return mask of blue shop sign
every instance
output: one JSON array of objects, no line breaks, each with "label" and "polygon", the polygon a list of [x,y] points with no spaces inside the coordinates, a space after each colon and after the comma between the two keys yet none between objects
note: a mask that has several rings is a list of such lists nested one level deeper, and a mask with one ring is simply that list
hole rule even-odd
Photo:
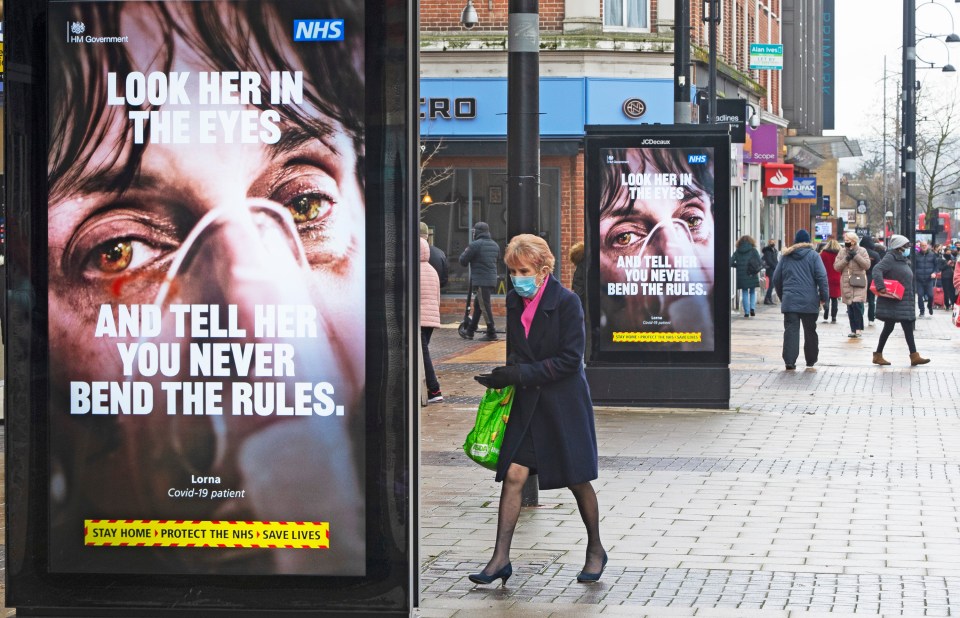
[{"label": "blue shop sign", "polygon": [[[540,135],[554,137],[579,137],[584,135],[584,124],[602,125],[673,123],[673,92],[671,80],[580,78],[540,78]],[[451,137],[505,137],[507,128],[507,78],[448,79],[425,78],[420,81],[420,129],[422,138]]]},{"label": "blue shop sign", "polygon": [[797,198],[814,199],[817,197],[816,186],[816,177],[795,177],[792,189],[786,189],[783,196],[790,198]]}]

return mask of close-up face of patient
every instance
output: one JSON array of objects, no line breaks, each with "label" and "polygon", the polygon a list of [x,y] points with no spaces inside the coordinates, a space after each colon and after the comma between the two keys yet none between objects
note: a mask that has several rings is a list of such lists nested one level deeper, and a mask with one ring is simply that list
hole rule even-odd
[{"label": "close-up face of patient", "polygon": [[[364,372],[354,339],[364,329],[364,199],[359,177],[361,136],[355,120],[318,94],[323,85],[287,69],[302,64],[282,43],[268,49],[256,44],[247,14],[229,11],[218,25],[195,17],[186,5],[172,3],[163,8],[129,2],[125,9],[102,20],[135,42],[110,51],[129,56],[120,69],[93,64],[107,59],[92,52],[65,72],[64,80],[72,89],[98,89],[93,96],[70,90],[75,99],[89,102],[89,109],[63,106],[54,113],[58,123],[51,154],[51,198],[49,206],[51,347],[57,359],[52,368],[76,379],[88,379],[86,367],[103,374],[103,364],[117,358],[109,342],[92,337],[101,304],[220,303],[248,306],[258,303],[316,305],[346,379],[357,382]],[[293,101],[271,105],[271,73],[281,73],[292,85]],[[138,87],[156,96],[166,90],[164,105],[111,105],[106,96],[137,101]],[[222,27],[224,43],[243,40],[248,49],[203,49],[215,44],[201,28]],[[290,34],[274,21],[258,25],[280,42]],[[154,114],[138,126],[127,114],[132,110]],[[158,19],[169,19],[175,26],[166,33],[156,27]],[[126,77],[132,72],[146,77],[138,81]],[[259,88],[249,88],[250,80],[259,81]]]}]

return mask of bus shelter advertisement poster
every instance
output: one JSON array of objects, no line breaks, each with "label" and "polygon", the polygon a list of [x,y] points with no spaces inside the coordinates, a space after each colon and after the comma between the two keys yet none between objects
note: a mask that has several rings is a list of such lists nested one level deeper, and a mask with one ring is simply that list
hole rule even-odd
[{"label": "bus shelter advertisement poster", "polygon": [[714,352],[716,348],[715,284],[717,228],[715,171],[717,164],[714,147],[671,147],[671,139],[634,139],[641,147],[599,148],[595,163],[599,167],[597,201],[598,218],[595,228],[599,236],[594,255],[598,265],[599,327],[594,349],[603,352]]},{"label": "bus shelter advertisement poster", "polygon": [[49,90],[48,225],[50,380],[50,570],[55,572],[365,576],[364,399],[365,364],[364,41],[363,3],[340,1],[242,0],[182,2],[54,2],[49,5]]}]

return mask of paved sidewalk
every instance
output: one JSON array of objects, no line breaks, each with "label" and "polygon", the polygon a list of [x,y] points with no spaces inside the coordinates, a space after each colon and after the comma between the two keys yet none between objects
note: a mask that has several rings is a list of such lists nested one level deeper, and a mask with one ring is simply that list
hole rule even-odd
[{"label": "paved sidewalk", "polygon": [[782,323],[779,307],[761,306],[757,318],[734,317],[731,410],[597,408],[600,478],[595,482],[602,514],[601,533],[611,559],[600,584],[586,585],[574,582],[584,556],[585,536],[573,498],[567,491],[540,491],[540,507],[523,510],[513,546],[514,574],[506,588],[474,586],[465,576],[482,568],[493,548],[499,490],[492,474],[469,462],[460,449],[483,390],[471,377],[501,362],[505,344],[460,340],[454,325],[436,332],[431,346],[446,402],[422,408],[422,490],[421,494],[422,616],[580,616],[602,614],[636,616],[809,617],[819,615],[947,616],[960,614],[960,422],[956,351],[960,335],[944,310],[916,323],[919,352],[932,358],[931,364],[911,369],[902,332],[896,329],[884,352],[892,367],[872,366],[871,357],[882,323],[867,328],[863,339],[850,339],[842,304],[837,324],[818,322],[821,353],[816,368],[785,371],[780,355]]}]

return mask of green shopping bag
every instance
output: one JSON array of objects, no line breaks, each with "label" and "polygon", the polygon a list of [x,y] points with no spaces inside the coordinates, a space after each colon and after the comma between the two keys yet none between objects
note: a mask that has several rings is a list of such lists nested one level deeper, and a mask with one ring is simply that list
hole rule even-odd
[{"label": "green shopping bag", "polygon": [[496,469],[501,446],[513,399],[515,387],[511,385],[501,389],[488,388],[482,399],[478,409],[474,427],[467,435],[463,448],[469,458],[484,467],[492,470]]}]

